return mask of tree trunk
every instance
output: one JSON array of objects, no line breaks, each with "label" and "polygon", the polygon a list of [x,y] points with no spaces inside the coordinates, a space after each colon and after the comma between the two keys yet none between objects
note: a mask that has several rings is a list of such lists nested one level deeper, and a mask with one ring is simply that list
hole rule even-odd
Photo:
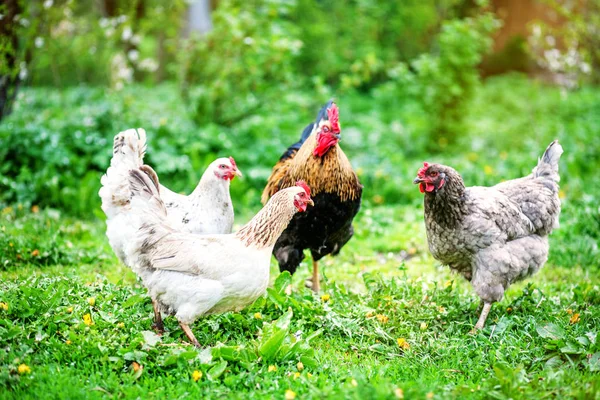
[{"label": "tree trunk", "polygon": [[0,104],[0,121],[11,113],[18,90],[21,83],[20,70],[19,54],[18,26],[15,22],[15,17],[23,12],[18,0],[5,0],[4,16],[0,21]]}]

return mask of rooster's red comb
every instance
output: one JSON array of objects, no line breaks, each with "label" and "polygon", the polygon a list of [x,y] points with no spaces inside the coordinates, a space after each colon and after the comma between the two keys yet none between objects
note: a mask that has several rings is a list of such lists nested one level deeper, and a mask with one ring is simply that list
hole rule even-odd
[{"label": "rooster's red comb", "polygon": [[235,161],[233,157],[232,158],[230,155],[229,160],[234,169],[237,169],[237,166]]},{"label": "rooster's red comb", "polygon": [[339,122],[339,110],[336,104],[332,102],[331,108],[327,109],[328,119],[331,125],[332,132],[336,134],[340,133],[341,131],[340,125]]},{"label": "rooster's red comb", "polygon": [[306,183],[305,181],[301,180],[296,182],[296,186],[303,188],[307,195],[309,196],[311,195],[311,191],[309,187]]},{"label": "rooster's red comb", "polygon": [[424,166],[418,170],[418,174],[416,174],[420,177],[425,176],[427,170],[429,166],[429,163],[425,162],[423,164]]}]

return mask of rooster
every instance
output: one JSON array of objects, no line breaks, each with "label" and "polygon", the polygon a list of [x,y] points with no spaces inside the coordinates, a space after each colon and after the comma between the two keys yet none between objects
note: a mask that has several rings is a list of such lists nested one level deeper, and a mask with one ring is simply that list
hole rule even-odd
[{"label": "rooster", "polygon": [[321,258],[329,254],[337,255],[353,234],[352,222],[360,207],[362,191],[362,186],[348,159],[338,144],[341,132],[338,106],[330,100],[320,111],[315,122],[308,125],[304,130],[299,141],[288,148],[274,168],[262,195],[263,204],[280,190],[294,185],[297,180],[304,180],[311,188],[315,205],[305,213],[296,214],[275,245],[273,253],[277,260],[281,271],[286,270],[293,274],[304,257],[304,249],[310,249],[313,261],[313,272],[311,280],[311,288],[316,292],[320,290],[318,263]]},{"label": "rooster", "polygon": [[175,316],[190,341],[196,346],[200,346],[189,326],[193,321],[202,316],[230,311],[239,311],[263,295],[268,285],[271,253],[277,239],[297,212],[304,212],[309,204],[313,204],[308,186],[303,182],[277,193],[252,220],[235,233],[216,235],[197,235],[189,233],[171,224],[165,204],[161,198],[158,179],[152,168],[144,165],[138,169],[133,169],[128,172],[127,184],[131,193],[131,200],[124,213],[124,221],[132,228],[125,250],[133,271],[140,276],[153,301],[159,307],[155,312],[155,326],[162,326],[161,311]]},{"label": "rooster", "polygon": [[[165,202],[171,224],[185,231],[198,234],[221,233],[230,233],[233,225],[234,213],[229,191],[230,183],[236,176],[242,176],[233,158],[218,158],[209,165],[194,191],[188,196],[177,194],[161,185],[161,198]],[[102,208],[107,216],[107,234],[111,246],[120,260],[126,264],[123,249],[129,228],[122,223],[119,214],[126,210],[131,196],[127,179],[129,171],[142,166],[146,148],[146,132],[142,129],[130,129],[115,136],[111,164],[101,181],[102,185],[99,194],[102,200]]]},{"label": "rooster", "polygon": [[481,299],[483,307],[473,331],[483,328],[493,303],[500,301],[509,285],[536,273],[546,262],[549,250],[548,235],[557,227],[560,212],[558,163],[563,150],[558,142],[554,141],[548,147],[531,174],[523,178],[507,181],[492,187],[466,187],[460,175],[452,168],[444,165],[424,163],[415,180],[424,196],[425,223],[429,248],[435,258],[470,281],[475,291]]}]

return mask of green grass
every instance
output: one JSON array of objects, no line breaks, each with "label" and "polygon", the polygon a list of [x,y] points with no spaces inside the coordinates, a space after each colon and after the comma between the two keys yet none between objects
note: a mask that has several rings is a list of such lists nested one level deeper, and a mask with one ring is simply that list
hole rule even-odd
[{"label": "green grass", "polygon": [[[28,207],[10,206],[0,214],[0,300],[8,309],[0,305],[0,398],[282,398],[289,389],[300,398],[396,398],[400,388],[405,398],[497,398],[561,398],[600,399],[600,249],[600,194],[598,142],[598,89],[588,88],[564,96],[557,90],[514,77],[491,80],[481,89],[468,117],[469,132],[454,147],[434,156],[412,149],[402,133],[386,136],[382,133],[413,128],[406,114],[386,107],[382,98],[358,95],[348,98],[348,152],[356,166],[364,169],[365,199],[356,223],[356,235],[337,258],[323,259],[325,300],[302,286],[309,273],[309,260],[305,261],[295,276],[280,275],[272,262],[272,285],[266,297],[240,313],[229,313],[197,321],[192,328],[205,349],[199,351],[190,346],[173,318],[166,318],[167,333],[159,339],[151,333],[152,305],[132,272],[118,262],[104,237],[104,224],[94,213],[82,221],[69,212],[46,209],[33,213]],[[431,258],[426,245],[421,198],[411,181],[421,160],[439,161],[455,166],[470,184],[488,184],[522,175],[532,167],[548,142],[558,136],[566,150],[561,163],[563,210],[560,229],[550,235],[550,261],[536,276],[510,287],[503,301],[494,305],[485,330],[475,335],[468,334],[477,318],[478,299],[467,283]],[[263,164],[251,165],[249,182],[233,184],[238,226],[258,210],[256,182],[262,181]],[[352,131],[366,132],[374,126],[364,152]],[[194,183],[187,178],[177,183],[187,189]],[[191,376],[198,370],[204,375],[196,383]],[[293,290],[288,296],[284,291],[291,278]],[[280,140],[287,143],[296,136],[295,132]],[[16,114],[11,124],[28,118]],[[398,338],[408,343],[408,348],[399,347]],[[19,374],[22,363],[31,371]],[[92,325],[83,321],[90,313]]]}]

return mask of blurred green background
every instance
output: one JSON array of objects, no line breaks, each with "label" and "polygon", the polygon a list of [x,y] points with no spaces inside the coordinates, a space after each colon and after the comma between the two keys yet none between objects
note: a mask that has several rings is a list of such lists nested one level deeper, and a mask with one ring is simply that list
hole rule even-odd
[{"label": "blurred green background", "polygon": [[110,163],[112,136],[131,127],[145,127],[149,142],[147,162],[155,167],[164,184],[178,191],[191,192],[207,165],[218,156],[234,156],[246,177],[230,186],[237,214],[242,220],[258,210],[260,194],[275,162],[288,145],[296,141],[305,125],[313,120],[320,106],[332,97],[339,103],[343,131],[341,143],[363,182],[365,207],[402,204],[416,207],[423,200],[411,182],[422,160],[439,161],[459,169],[468,185],[492,184],[527,174],[550,141],[558,137],[566,150],[561,165],[564,211],[562,223],[574,225],[574,231],[565,230],[563,243],[573,257],[598,265],[600,134],[600,90],[599,1],[438,0],[374,1],[306,0],[218,1],[98,0],[6,0],[2,5],[0,61],[0,207],[53,208],[65,215],[86,219],[103,218],[97,194],[102,174]]}]

